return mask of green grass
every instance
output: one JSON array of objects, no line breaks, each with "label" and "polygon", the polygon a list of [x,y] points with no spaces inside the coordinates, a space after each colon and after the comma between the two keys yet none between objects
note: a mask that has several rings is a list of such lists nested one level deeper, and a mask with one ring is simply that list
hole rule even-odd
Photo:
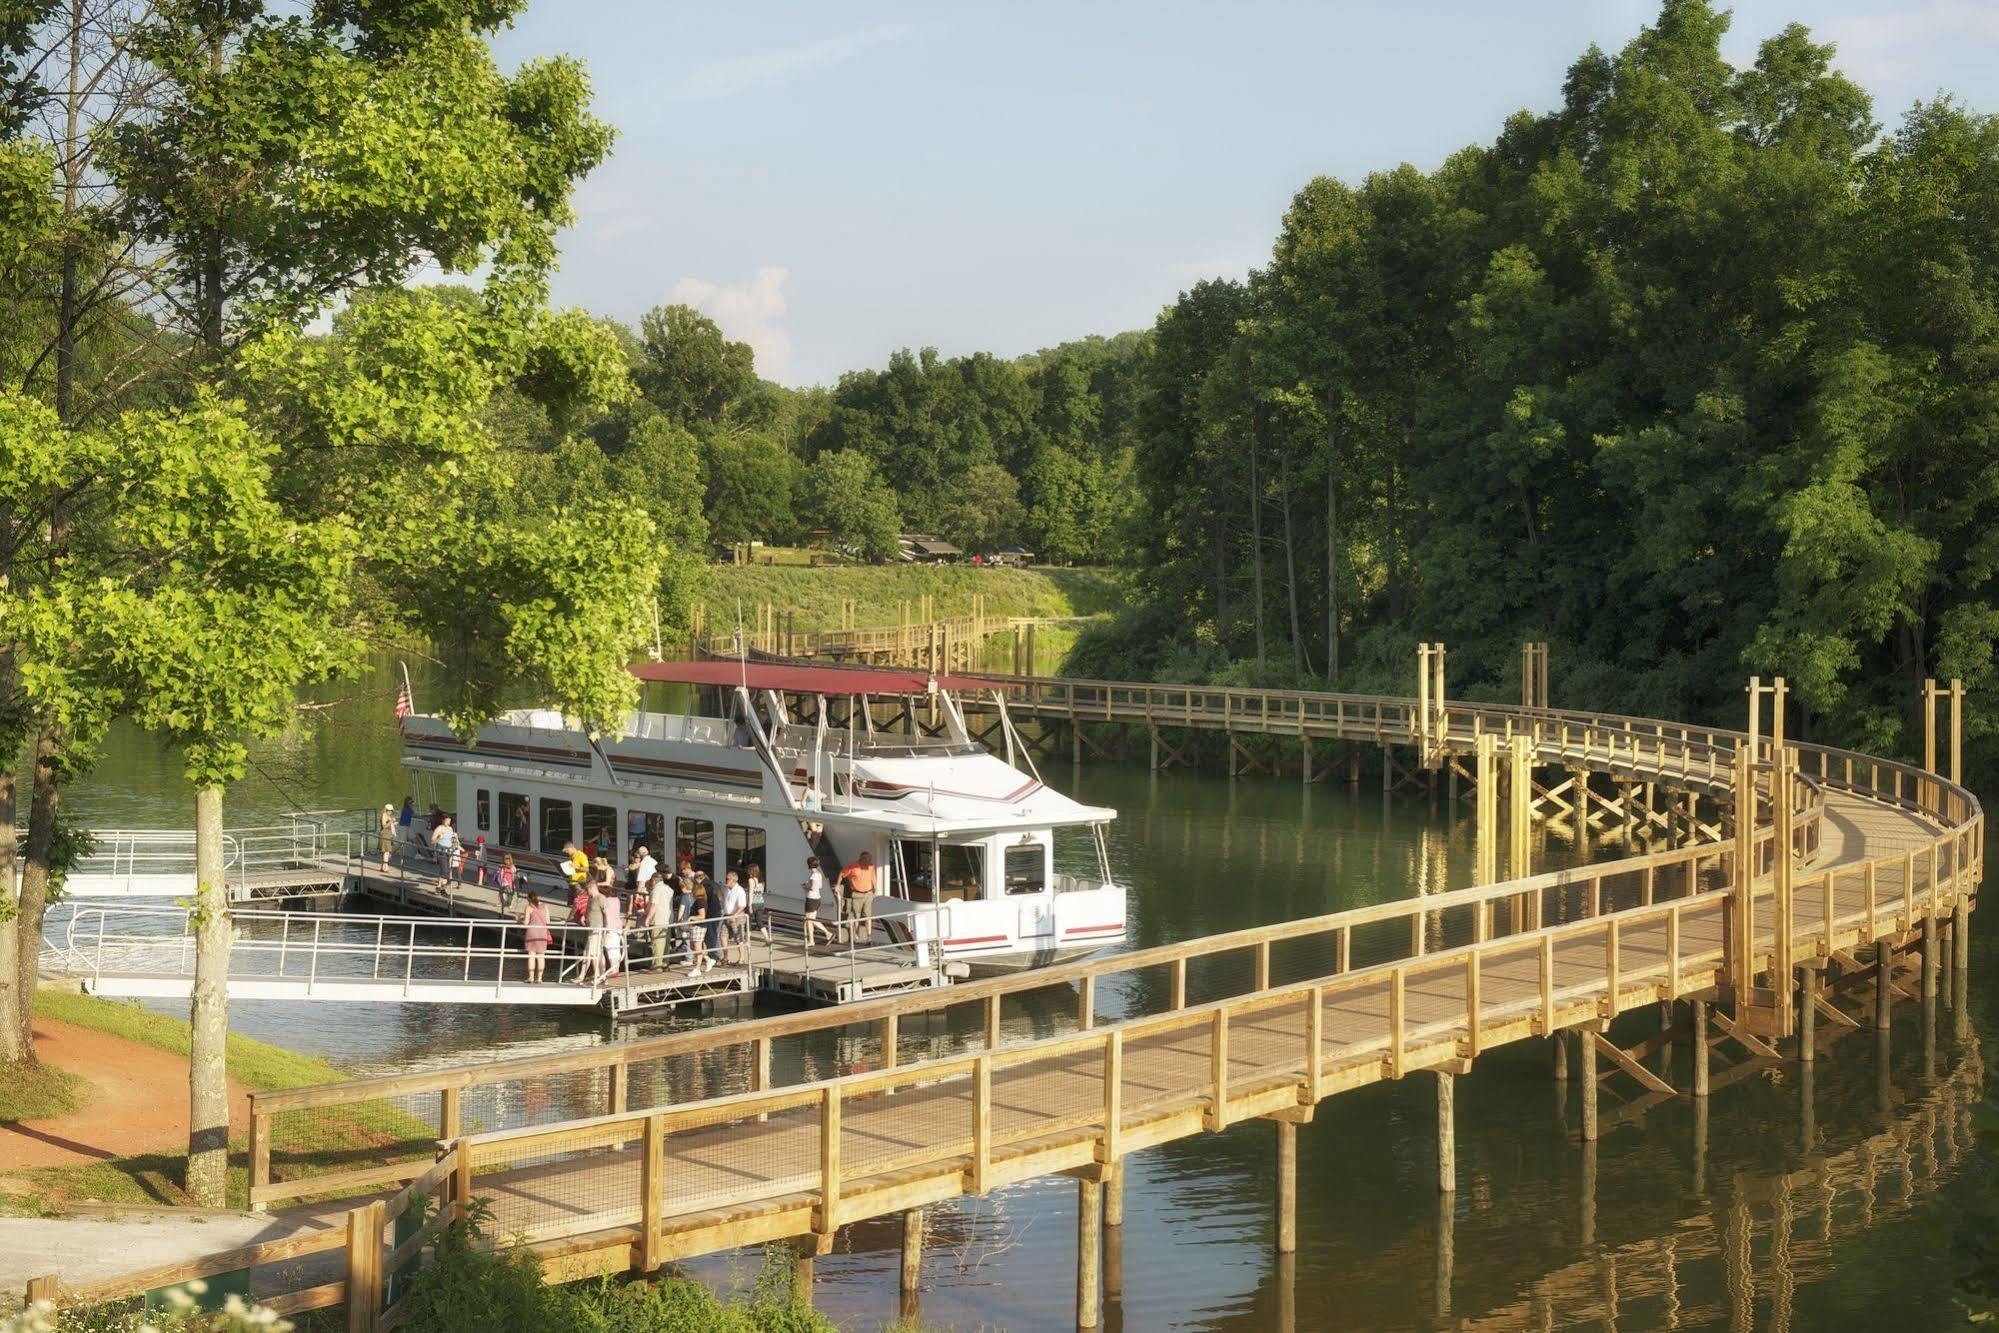
[{"label": "green grass", "polygon": [[[274,1177],[285,1179],[374,1164],[401,1156],[428,1156],[436,1136],[436,1125],[387,1102],[370,1102],[273,1119],[271,1148]],[[84,1165],[40,1168],[16,1173],[0,1184],[0,1208],[56,1216],[68,1200],[137,1204],[183,1204],[184,1153],[153,1153]],[[47,989],[37,992],[37,1012],[50,1018],[138,1043],[185,1058],[189,1054],[191,1030],[186,1021],[123,1002]],[[226,1054],[227,1074],[240,1085],[258,1092],[342,1082],[346,1076],[326,1061],[230,1033]],[[228,1195],[233,1206],[248,1204],[246,1144],[241,1134],[232,1139]],[[183,1086],[160,1090],[162,1096],[185,1097]]]},{"label": "green grass", "polygon": [[[186,1021],[120,1002],[74,993],[44,989],[37,993],[37,1013],[50,1018],[146,1045],[185,1058],[190,1052],[191,1029]],[[226,1060],[228,1074],[249,1089],[262,1091],[294,1088],[341,1081],[345,1076],[326,1061],[287,1050],[232,1033],[227,1039]]]},{"label": "green grass", "polygon": [[38,1063],[24,1067],[8,1080],[0,1083],[0,1124],[40,1120],[69,1113],[79,1108],[85,1099],[83,1080],[71,1073],[51,1065]]},{"label": "green grass", "polygon": [[918,615],[922,596],[932,596],[934,613],[941,618],[971,613],[974,595],[984,594],[989,618],[1060,618],[1103,614],[1121,607],[1124,599],[1122,579],[1116,571],[1081,568],[976,569],[961,565],[937,566],[895,565],[809,568],[790,565],[712,566],[702,593],[712,631],[719,633],[735,623],[739,608],[745,624],[752,623],[757,604],[775,606],[781,622],[787,612],[793,613],[792,628],[803,630],[838,628],[845,599],[856,601],[858,625],[865,627],[897,624],[905,599]]}]

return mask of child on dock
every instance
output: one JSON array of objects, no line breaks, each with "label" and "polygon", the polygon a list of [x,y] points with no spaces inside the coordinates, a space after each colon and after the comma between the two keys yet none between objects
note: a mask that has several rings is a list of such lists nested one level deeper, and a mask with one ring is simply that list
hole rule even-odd
[{"label": "child on dock", "polygon": [[487,853],[484,835],[478,835],[475,839],[472,852],[472,858],[475,874],[475,885],[482,889],[486,884],[488,869]]},{"label": "child on dock", "polygon": [[[537,894],[531,892],[527,895],[525,943],[529,984],[542,984],[545,956],[551,935],[548,913]],[[510,867],[512,859],[510,855],[507,859]]]},{"label": "child on dock", "polygon": [[510,852],[503,854],[501,863],[495,873],[495,880],[503,910],[510,908],[512,899],[519,881],[519,874],[514,855]]}]

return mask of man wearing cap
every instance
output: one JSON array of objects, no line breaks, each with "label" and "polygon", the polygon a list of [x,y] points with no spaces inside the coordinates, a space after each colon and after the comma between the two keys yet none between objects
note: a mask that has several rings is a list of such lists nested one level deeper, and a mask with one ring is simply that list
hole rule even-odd
[{"label": "man wearing cap", "polygon": [[378,821],[380,856],[380,864],[385,869],[389,866],[391,853],[397,831],[397,821],[394,803],[385,803],[381,809]]}]

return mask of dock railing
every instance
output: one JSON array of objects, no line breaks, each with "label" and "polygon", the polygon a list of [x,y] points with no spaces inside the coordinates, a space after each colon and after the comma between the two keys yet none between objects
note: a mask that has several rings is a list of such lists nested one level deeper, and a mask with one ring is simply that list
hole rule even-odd
[{"label": "dock railing", "polygon": [[[429,1125],[461,1124],[469,1113],[490,1131],[567,1119],[592,1106],[625,1111],[632,1085],[654,1106],[770,1089],[774,1046],[798,1047],[787,1061],[809,1078],[828,1070],[812,1036],[847,1028],[868,1038],[841,1042],[849,1060],[893,1068],[901,1056],[900,1024],[907,1017],[982,1010],[982,1046],[998,1048],[1005,1004],[1031,1002],[1045,1019],[1052,990],[1070,989],[1076,1028],[1088,1030],[1099,1020],[1098,990],[1116,987],[1123,1009],[1178,1013],[1219,993],[1255,993],[1300,976],[1336,978],[1350,972],[1416,965],[1466,945],[1548,925],[1573,923],[1734,889],[1738,851],[1733,842],[1704,839],[1693,844],[1521,879],[1056,966],[914,994],[557,1054],[253,1096],[254,1133],[284,1148],[251,1175],[252,1206],[406,1179],[423,1167],[429,1144],[420,1137],[376,1149],[366,1170],[351,1171],[315,1152],[315,1121],[373,1105]],[[1879,869],[1893,861],[1894,896],[1869,894],[1868,921],[1910,924],[1978,877],[1984,825],[1970,794],[1913,766],[1794,744],[1804,773],[1790,789],[1803,817],[1793,822],[1794,851],[1802,859],[1817,845],[1822,792],[1828,785],[1923,812],[1942,826],[1932,845],[1797,879],[1799,900],[1817,902],[1833,885],[1875,884]],[[1730,773],[1739,736],[1722,730],[1536,710],[1451,704],[1452,734],[1510,726],[1534,739],[1537,762],[1607,766],[1665,780]],[[1774,863],[1767,776],[1759,782],[1752,865],[1763,876]],[[1408,701],[1376,700],[1352,717],[1407,718]],[[1766,923],[1748,966],[1766,965],[1772,945]]]}]

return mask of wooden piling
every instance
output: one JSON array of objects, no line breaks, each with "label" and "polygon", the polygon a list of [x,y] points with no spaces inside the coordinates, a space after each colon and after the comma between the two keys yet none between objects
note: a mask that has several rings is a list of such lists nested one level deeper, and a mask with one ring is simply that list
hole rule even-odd
[{"label": "wooden piling", "polygon": [[1104,1198],[1104,1223],[1106,1227],[1121,1228],[1124,1222],[1124,1173],[1122,1161],[1112,1161],[1105,1164],[1103,1170]]},{"label": "wooden piling", "polygon": [[1100,1179],[1078,1178],[1078,1199],[1077,1326],[1085,1330],[1098,1327],[1100,1302],[1102,1225],[1102,1185]]},{"label": "wooden piling", "polygon": [[1877,1030],[1886,1031],[1891,1026],[1893,989],[1892,980],[1893,949],[1885,939],[1876,945],[1875,954],[1876,979],[1874,1025]]},{"label": "wooden piling", "polygon": [[1704,1099],[1709,1095],[1708,1005],[1705,1001],[1691,1001],[1692,1046],[1693,1062],[1691,1089],[1693,1098]]},{"label": "wooden piling", "polygon": [[795,1238],[793,1245],[792,1290],[794,1301],[801,1305],[809,1307],[812,1301],[815,1259],[817,1252],[817,1237]]},{"label": "wooden piling", "polygon": [[1436,1075],[1438,1168],[1438,1189],[1447,1195],[1456,1191],[1454,1091],[1455,1079],[1452,1073],[1440,1069]]},{"label": "wooden piling", "polygon": [[900,1290],[905,1293],[916,1291],[920,1285],[921,1261],[924,1233],[924,1213],[920,1207],[903,1212],[900,1282]]},{"label": "wooden piling", "polygon": [[1815,1060],[1816,1033],[1816,1000],[1819,989],[1819,974],[1816,968],[1800,969],[1798,981],[1800,992],[1798,1000],[1798,1060],[1809,1065]]},{"label": "wooden piling", "polygon": [[1291,1253],[1296,1251],[1297,1142],[1298,1124],[1292,1119],[1279,1119],[1274,1122],[1276,1130],[1276,1243],[1279,1253]]},{"label": "wooden piling", "polygon": [[1581,1137],[1585,1143],[1593,1143],[1599,1135],[1597,1054],[1588,1030],[1579,1028],[1575,1032],[1576,1050],[1582,1104]]}]

